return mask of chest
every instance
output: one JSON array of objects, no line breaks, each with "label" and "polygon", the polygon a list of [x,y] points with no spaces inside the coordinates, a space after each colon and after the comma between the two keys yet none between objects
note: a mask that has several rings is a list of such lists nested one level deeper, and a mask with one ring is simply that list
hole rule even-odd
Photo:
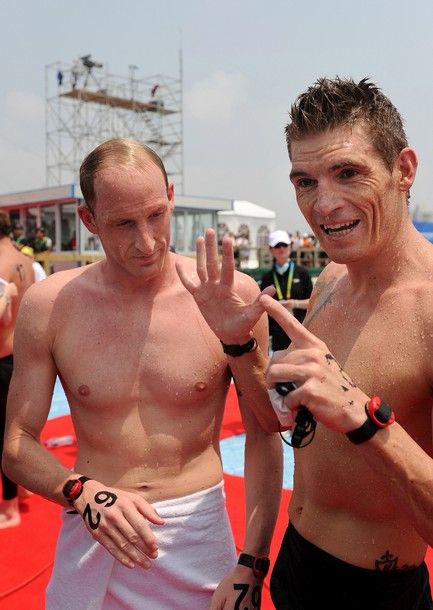
[{"label": "chest", "polygon": [[[174,408],[201,402],[213,395],[227,375],[226,361],[218,341],[202,319],[196,308],[181,300],[167,304],[160,306],[121,309],[114,315],[111,307],[100,306],[89,312],[81,311],[81,322],[71,320],[60,329],[55,356],[57,366],[73,400],[92,408],[117,409],[119,404],[140,407],[150,404],[161,404]],[[75,319],[80,318],[75,310]]]},{"label": "chest", "polygon": [[369,309],[350,305],[343,307],[331,305],[306,324],[310,330],[324,341],[339,363],[357,385],[369,396],[377,394],[392,405],[401,423],[413,421],[414,412],[424,412],[423,419],[428,429],[432,398],[431,391],[431,340],[427,335],[424,322],[414,308],[404,306],[391,308],[385,303],[380,303],[373,309]]}]

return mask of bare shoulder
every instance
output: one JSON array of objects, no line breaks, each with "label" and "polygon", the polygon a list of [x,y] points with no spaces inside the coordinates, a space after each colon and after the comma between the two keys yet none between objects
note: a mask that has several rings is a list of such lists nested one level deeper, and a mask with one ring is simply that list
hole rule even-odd
[{"label": "bare shoulder", "polygon": [[310,298],[309,312],[307,315],[309,319],[317,314],[319,310],[323,309],[330,300],[335,292],[340,281],[347,276],[347,267],[344,265],[331,262],[322,270],[315,283],[312,294]]},{"label": "bare shoulder", "polygon": [[64,311],[64,315],[67,315],[67,306],[68,300],[70,305],[71,292],[75,295],[75,298],[79,298],[84,286],[89,281],[84,279],[85,274],[93,274],[89,266],[62,271],[57,272],[50,275],[44,280],[33,283],[25,293],[22,299],[18,317],[17,325],[18,329],[23,325],[27,328],[38,329],[46,331],[49,325],[55,323],[59,309]]}]

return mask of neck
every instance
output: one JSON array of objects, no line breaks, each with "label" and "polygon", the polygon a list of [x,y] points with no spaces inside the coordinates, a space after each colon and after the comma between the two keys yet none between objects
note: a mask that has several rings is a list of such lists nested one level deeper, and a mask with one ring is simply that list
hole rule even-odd
[{"label": "neck", "polygon": [[406,277],[410,278],[417,267],[417,263],[422,260],[424,249],[430,246],[410,222],[404,231],[400,231],[398,236],[388,240],[380,250],[367,258],[346,264],[349,278],[353,289],[357,291],[371,291],[377,290],[382,291]]}]

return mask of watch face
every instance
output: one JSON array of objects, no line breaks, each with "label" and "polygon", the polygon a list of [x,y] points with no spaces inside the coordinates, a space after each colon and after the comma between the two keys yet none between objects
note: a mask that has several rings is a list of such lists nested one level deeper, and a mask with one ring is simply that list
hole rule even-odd
[{"label": "watch face", "polygon": [[68,480],[65,484],[62,491],[63,491],[63,495],[68,499],[74,499],[78,491],[81,489],[82,485],[81,480],[80,482],[77,478],[72,480]]},{"label": "watch face", "polygon": [[268,558],[256,558],[253,565],[253,571],[256,577],[265,577],[269,571],[270,561]]}]

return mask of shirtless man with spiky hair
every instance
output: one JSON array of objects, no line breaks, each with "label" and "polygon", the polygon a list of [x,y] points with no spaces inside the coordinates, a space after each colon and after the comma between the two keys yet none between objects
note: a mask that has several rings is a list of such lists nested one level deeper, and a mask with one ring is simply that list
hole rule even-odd
[{"label": "shirtless man with spiky hair", "polygon": [[[433,365],[433,246],[414,227],[409,214],[409,192],[416,176],[417,156],[408,143],[398,110],[373,82],[322,78],[295,101],[286,131],[291,167],[290,175],[300,209],[331,261],[315,285],[304,327],[268,294],[261,297],[261,304],[293,341],[289,349],[274,353],[266,378],[281,427],[292,428],[304,404],[317,422],[316,430],[307,422],[302,447],[295,449],[294,487],[289,510],[290,522],[271,578],[271,591],[276,610],[316,610],[327,607],[337,610],[425,610],[433,608],[428,573],[424,560],[428,544],[433,546],[433,454],[432,441]],[[217,311],[208,300],[201,310],[210,323]],[[267,410],[256,413],[272,430],[274,425]],[[247,315],[238,316],[239,329],[248,330]],[[221,277],[225,281],[224,266],[231,264],[228,250]],[[303,436],[303,427],[295,427],[297,440]]]}]

